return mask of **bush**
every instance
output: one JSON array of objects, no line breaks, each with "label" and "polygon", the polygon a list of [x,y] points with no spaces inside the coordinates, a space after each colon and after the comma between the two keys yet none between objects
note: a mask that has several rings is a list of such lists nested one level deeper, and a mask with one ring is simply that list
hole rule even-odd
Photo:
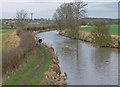
[{"label": "bush", "polygon": [[32,33],[33,32],[31,32],[24,30],[17,30],[16,32],[18,36],[19,34],[19,36],[21,40],[20,45],[17,47],[13,49],[7,49],[2,51],[2,73],[3,77],[5,75],[9,75],[9,74],[17,69],[18,69],[18,68],[21,64],[22,62],[26,60],[27,56],[33,52],[35,47],[35,42],[34,37]]},{"label": "bush", "polygon": [[94,42],[98,45],[102,47],[103,46],[110,46],[110,44],[112,40],[111,41],[111,36],[109,32],[109,25],[107,23],[103,22],[96,22],[95,24],[96,28],[92,31],[93,39]]}]

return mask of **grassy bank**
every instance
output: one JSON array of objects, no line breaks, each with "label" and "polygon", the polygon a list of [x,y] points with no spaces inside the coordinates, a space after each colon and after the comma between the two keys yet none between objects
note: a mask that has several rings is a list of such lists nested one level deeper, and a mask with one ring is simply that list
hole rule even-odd
[{"label": "grassy bank", "polygon": [[33,78],[28,80],[27,84],[32,85],[39,85],[41,81],[43,78],[44,74],[48,69],[52,59],[52,56],[49,51],[47,47],[46,49],[45,45],[44,48],[43,46],[41,50],[40,47],[36,48],[36,51],[34,55],[30,56],[31,57],[29,61],[27,62],[26,66],[22,68],[14,75],[9,79],[5,81],[7,82],[3,83],[6,85],[15,85],[22,84],[22,82],[26,79],[27,79],[28,74],[33,71],[33,70],[39,63],[43,58],[44,60],[44,62],[43,62],[38,70],[38,72],[35,72],[37,73],[33,75]]},{"label": "grassy bank", "polygon": [[[112,24],[114,25],[110,25],[110,29],[109,30],[110,34],[115,35],[120,35],[118,32],[118,25],[116,24]],[[95,26],[88,26],[80,28],[82,30],[91,32],[91,31],[95,29]],[[119,27],[120,27],[120,26],[119,25]]]},{"label": "grassy bank", "polygon": [[[41,53],[45,53],[43,54],[45,59],[44,62],[44,64],[42,64],[37,73],[35,77],[34,75],[34,77],[30,82],[31,85],[42,85],[41,81],[43,80],[44,74],[44,73],[48,71],[49,67],[52,62],[52,54],[50,53],[48,48],[44,47],[43,49],[39,49],[43,52]],[[38,51],[39,51],[40,50],[38,50]]]},{"label": "grassy bank", "polygon": [[[22,63],[26,61],[30,53],[31,54],[32,54],[34,50],[35,46],[35,42],[32,32],[24,31],[25,30],[20,30],[20,32],[16,31],[18,30],[12,30],[14,31],[9,31],[1,35],[3,36],[2,39],[3,39],[2,42],[2,74],[3,80],[4,80],[13,74],[22,64]],[[18,35],[19,32],[19,37]]]},{"label": "grassy bank", "polygon": [[[80,30],[78,39],[81,40],[88,42],[94,43],[93,37],[91,33],[92,32],[88,32],[84,30]],[[119,43],[117,42],[120,42],[120,40],[118,39],[120,36],[116,35],[113,35],[111,36],[112,40],[110,43],[112,45],[108,46],[105,47],[109,47],[114,48],[119,48]],[[69,35],[68,31],[69,32],[67,29],[65,30],[61,30],[59,33],[60,35],[68,37],[73,39],[74,38],[70,35]]]},{"label": "grassy bank", "polygon": [[8,38],[11,33],[15,31],[14,30],[6,29],[2,30],[0,30],[0,40],[1,38],[0,43],[0,50],[7,48],[9,43],[8,39],[10,38]]},{"label": "grassy bank", "polygon": [[[3,49],[7,49],[5,48],[9,49],[7,48],[12,47],[18,45],[17,42],[18,38],[14,36],[16,35],[14,35],[13,36],[13,31],[14,33],[15,34],[15,30],[12,30],[6,29],[4,30],[0,30],[0,35],[2,38],[2,43],[1,41],[2,45],[1,44],[2,48]],[[13,39],[10,38],[15,38]]]}]

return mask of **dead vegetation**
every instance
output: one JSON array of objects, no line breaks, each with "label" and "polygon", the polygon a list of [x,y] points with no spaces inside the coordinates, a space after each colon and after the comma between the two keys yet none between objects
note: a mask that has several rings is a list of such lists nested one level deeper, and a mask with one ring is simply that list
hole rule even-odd
[{"label": "dead vegetation", "polygon": [[66,82],[65,82],[67,79],[67,75],[64,71],[64,75],[61,74],[60,66],[58,65],[59,61],[57,56],[55,55],[54,50],[52,47],[50,48],[49,49],[53,57],[53,61],[49,69],[45,74],[44,81],[43,79],[42,85],[54,85],[52,86],[57,85],[63,85],[61,86],[66,87]]},{"label": "dead vegetation", "polygon": [[13,40],[17,37],[21,38],[20,39],[16,38],[19,40],[17,40],[18,42],[16,43],[20,45],[18,45],[11,49],[12,48],[8,49],[2,50],[2,77],[4,78],[8,77],[8,79],[10,75],[14,73],[15,69],[16,70],[21,66],[22,62],[26,61],[26,57],[27,59],[29,55],[34,52],[35,42],[32,32],[27,31],[23,30],[17,30],[15,31],[17,32],[12,34],[14,35],[10,36],[11,40]]},{"label": "dead vegetation", "polygon": [[7,49],[11,49],[16,47],[19,46],[20,41],[20,37],[17,36],[15,30],[14,32],[10,32],[2,35],[2,49],[5,49],[3,50]]},{"label": "dead vegetation", "polygon": [[[10,49],[18,47],[20,44],[20,36],[19,38],[16,34],[16,32],[11,33],[13,34],[8,35],[9,39],[8,38],[9,43],[8,48],[12,48]],[[13,38],[14,38],[14,39],[13,40]]]}]

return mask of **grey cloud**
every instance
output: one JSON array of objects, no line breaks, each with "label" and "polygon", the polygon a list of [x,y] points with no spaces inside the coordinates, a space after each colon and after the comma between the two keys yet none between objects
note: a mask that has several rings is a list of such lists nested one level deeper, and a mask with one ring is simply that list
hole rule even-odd
[{"label": "grey cloud", "polygon": [[[40,17],[48,18],[52,18],[53,13],[55,12],[56,8],[60,6],[60,4],[64,3],[62,2],[10,2],[9,3],[7,2],[5,3],[3,3],[2,6],[2,11],[3,9],[2,14],[3,18],[14,18],[16,14],[16,12],[22,9],[25,9],[28,13],[32,13],[30,12],[34,13],[34,17],[37,18],[42,18]],[[110,17],[117,18],[118,10],[118,6],[117,2],[87,2],[88,4],[88,6],[86,6],[87,11],[87,15],[89,16],[98,17]],[[32,0],[30,0],[32,1],[34,0]],[[38,1],[41,1],[39,0],[38,0]],[[50,0],[46,0],[48,1]],[[69,0],[65,0],[67,1]],[[74,0],[70,0],[72,1]],[[37,1],[37,0],[35,0],[36,1]]]},{"label": "grey cloud", "polygon": [[88,17],[89,16],[100,17],[104,17],[117,18],[118,16],[118,3],[116,2],[90,2],[88,3],[87,12]]}]

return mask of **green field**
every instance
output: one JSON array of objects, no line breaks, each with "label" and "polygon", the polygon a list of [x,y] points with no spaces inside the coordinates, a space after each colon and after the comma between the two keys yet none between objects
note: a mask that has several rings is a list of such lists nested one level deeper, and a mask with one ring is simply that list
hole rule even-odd
[{"label": "green field", "polygon": [[15,30],[5,29],[0,29],[0,34],[4,34],[5,33],[14,31]]},{"label": "green field", "polygon": [[[112,24],[114,25],[110,25],[110,29],[109,30],[110,34],[115,35],[120,35],[118,32],[118,25],[116,24]],[[91,32],[91,31],[95,29],[95,26],[90,26],[86,27],[80,28],[82,30]],[[119,25],[119,27],[120,27],[120,26]]]}]

